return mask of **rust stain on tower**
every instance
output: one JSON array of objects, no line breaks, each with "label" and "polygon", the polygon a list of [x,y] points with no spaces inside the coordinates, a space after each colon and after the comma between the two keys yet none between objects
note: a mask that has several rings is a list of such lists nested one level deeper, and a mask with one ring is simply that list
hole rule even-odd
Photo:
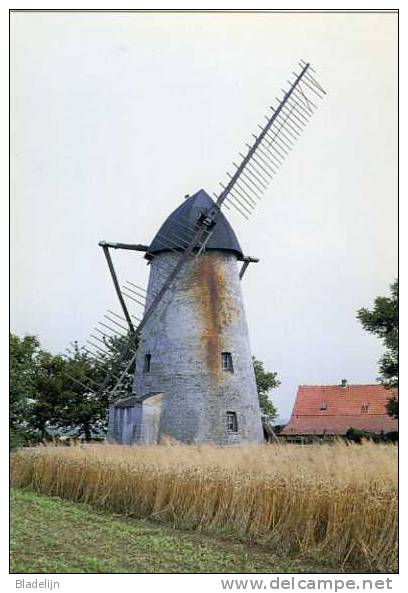
[{"label": "rust stain on tower", "polygon": [[226,275],[226,269],[222,260],[207,254],[196,260],[195,268],[193,273],[194,277],[192,292],[197,303],[197,310],[200,315],[202,323],[202,342],[206,352],[207,365],[211,375],[219,381],[224,379],[225,375],[222,370],[220,362],[220,353],[223,349],[223,333],[228,327],[237,311],[231,304],[229,296],[229,284]]}]

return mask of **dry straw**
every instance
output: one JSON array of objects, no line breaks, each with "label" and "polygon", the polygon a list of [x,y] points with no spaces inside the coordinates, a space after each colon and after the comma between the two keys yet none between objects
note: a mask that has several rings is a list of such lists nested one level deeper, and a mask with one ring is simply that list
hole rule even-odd
[{"label": "dry straw", "polygon": [[208,446],[139,446],[99,445],[68,447],[41,447],[16,451],[12,457],[12,482],[14,486],[28,487],[38,492],[75,501],[89,503],[103,509],[158,521],[171,522],[174,526],[226,533],[275,547],[288,553],[318,554],[345,570],[348,565],[366,571],[395,571],[397,562],[397,448],[392,445],[348,445],[337,443],[332,445],[267,445],[259,447],[223,448]]}]

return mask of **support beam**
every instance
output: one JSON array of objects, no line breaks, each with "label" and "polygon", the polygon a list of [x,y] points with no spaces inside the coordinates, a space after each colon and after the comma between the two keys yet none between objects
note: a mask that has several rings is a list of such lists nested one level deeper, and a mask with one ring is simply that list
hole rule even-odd
[{"label": "support beam", "polygon": [[141,244],[136,244],[116,243],[108,242],[104,241],[100,241],[98,246],[105,247],[116,249],[120,249],[137,251],[146,252],[148,251],[148,246]]},{"label": "support beam", "polygon": [[109,245],[104,242],[100,242],[99,244],[103,249],[108,265],[112,278],[119,301],[124,315],[128,324],[131,334],[134,335],[135,333],[135,329],[130,316],[121,292],[119,284],[113,264],[109,251]]},{"label": "support beam", "polygon": [[244,256],[243,258],[243,262],[244,262],[239,273],[239,279],[241,280],[244,274],[250,263],[257,263],[260,261],[259,258],[257,258],[249,256]]}]

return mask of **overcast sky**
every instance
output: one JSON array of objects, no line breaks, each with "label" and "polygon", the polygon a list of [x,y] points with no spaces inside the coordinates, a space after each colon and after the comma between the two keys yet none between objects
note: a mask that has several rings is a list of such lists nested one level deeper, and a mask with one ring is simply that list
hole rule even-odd
[{"label": "overcast sky", "polygon": [[[83,342],[108,307],[118,306],[98,240],[149,243],[164,219],[185,197],[203,187],[208,193],[217,192],[225,175],[301,58],[311,62],[328,95],[248,222],[234,214],[228,215],[245,253],[261,258],[260,264],[251,265],[242,282],[253,353],[271,370],[277,370],[283,383],[273,396],[283,418],[289,417],[298,384],[338,383],[343,377],[354,383],[372,383],[378,375],[377,362],[383,348],[378,340],[362,330],[355,317],[358,307],[370,306],[377,295],[386,293],[397,272],[397,15],[391,14],[237,14],[12,13],[11,18],[11,174],[11,314],[12,332],[37,334],[46,348],[61,353],[74,338]],[[121,278],[145,285],[148,271],[140,253],[117,252],[113,254]]]}]

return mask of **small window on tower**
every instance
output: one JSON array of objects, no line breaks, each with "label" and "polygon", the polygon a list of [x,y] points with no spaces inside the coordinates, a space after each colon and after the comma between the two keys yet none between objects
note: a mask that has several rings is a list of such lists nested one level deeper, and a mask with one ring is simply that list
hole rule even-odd
[{"label": "small window on tower", "polygon": [[364,403],[361,407],[361,412],[364,413],[368,413],[369,408],[369,404],[368,403]]},{"label": "small window on tower", "polygon": [[327,410],[327,402],[322,402],[320,405],[320,410]]},{"label": "small window on tower", "polygon": [[147,373],[150,372],[151,360],[151,355],[150,353],[146,353],[144,359],[144,365],[143,372]]},{"label": "small window on tower", "polygon": [[230,352],[222,352],[222,369],[227,372],[233,373],[234,371],[233,367],[232,356]]},{"label": "small window on tower", "polygon": [[230,433],[237,433],[238,431],[237,415],[236,412],[229,412],[231,411],[227,412],[227,431]]}]

